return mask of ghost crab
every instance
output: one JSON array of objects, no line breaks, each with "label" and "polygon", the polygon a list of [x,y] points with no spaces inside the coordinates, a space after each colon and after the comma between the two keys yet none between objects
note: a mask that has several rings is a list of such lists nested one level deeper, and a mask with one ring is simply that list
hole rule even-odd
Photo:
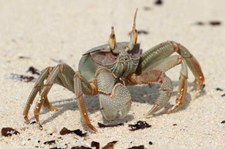
[{"label": "ghost crab", "polygon": [[[196,91],[194,98],[198,95],[203,85],[204,77],[200,65],[193,55],[183,46],[173,41],[169,41],[159,44],[142,54],[139,43],[137,43],[137,31],[135,26],[137,9],[134,16],[134,20],[129,42],[116,42],[116,39],[113,26],[109,39],[109,43],[92,49],[84,53],[79,63],[79,70],[75,72],[71,67],[66,64],[60,64],[54,67],[48,67],[42,71],[41,75],[37,80],[29,96],[23,112],[24,117],[27,123],[29,123],[28,114],[30,107],[33,102],[36,95],[39,91],[40,98],[36,104],[34,111],[34,116],[41,129],[42,127],[39,118],[40,110],[43,104],[48,110],[59,110],[50,104],[47,96],[53,84],[56,83],[75,93],[79,109],[83,123],[92,131],[96,131],[96,129],[90,122],[85,104],[83,100],[83,94],[90,95],[94,95],[98,94],[100,102],[100,109],[103,116],[106,120],[112,120],[119,116],[119,118],[124,118],[130,110],[131,104],[131,96],[126,86],[130,85],[143,84],[157,83],[161,84],[159,97],[157,98],[156,102],[146,116],[149,117],[162,108],[169,102],[173,87],[170,78],[166,76],[165,72],[170,69],[180,64],[181,64],[178,93],[175,105],[168,110],[167,113],[171,112],[178,108],[183,102],[184,104],[187,91],[187,83],[188,73],[187,66],[190,69],[195,77],[194,86],[196,87]],[[178,55],[171,56],[176,51]]]}]

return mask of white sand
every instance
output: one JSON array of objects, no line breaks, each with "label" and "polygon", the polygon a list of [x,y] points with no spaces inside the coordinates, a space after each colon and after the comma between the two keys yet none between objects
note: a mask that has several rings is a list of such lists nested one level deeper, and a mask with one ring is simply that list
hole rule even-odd
[{"label": "white sand", "polygon": [[[118,141],[115,145],[116,149],[126,148],[134,146],[143,145],[148,148],[225,148],[225,124],[220,123],[225,119],[225,97],[220,96],[225,93],[225,18],[224,0],[206,0],[202,1],[190,0],[168,0],[161,6],[155,6],[153,1],[146,0],[140,1],[130,0],[118,1],[112,0],[107,2],[102,0],[89,1],[79,0],[75,1],[51,0],[28,0],[2,1],[0,3],[0,75],[0,127],[11,127],[19,131],[20,135],[9,137],[0,136],[0,148],[33,148],[37,146],[41,148],[60,147],[70,147],[83,145],[88,147],[92,141],[100,142],[102,147],[111,141]],[[50,101],[62,110],[58,112],[49,112],[44,109],[41,113],[40,118],[43,123],[44,130],[40,131],[36,125],[25,125],[22,114],[24,105],[33,86],[33,82],[27,83],[10,79],[10,73],[25,74],[30,65],[40,69],[58,64],[50,59],[61,60],[76,69],[82,53],[91,48],[107,42],[110,31],[111,25],[115,26],[117,41],[128,41],[134,12],[136,8],[139,8],[137,20],[137,29],[149,31],[148,35],[140,35],[139,40],[144,50],[166,40],[173,40],[184,44],[198,60],[202,67],[206,80],[205,94],[195,100],[191,100],[193,93],[188,92],[187,101],[185,105],[172,114],[162,114],[146,120],[143,115],[151,108],[154,96],[147,97],[151,93],[148,87],[135,87],[131,88],[134,100],[131,110],[125,120],[124,126],[101,129],[97,127],[97,122],[103,122],[96,97],[86,98],[92,122],[98,129],[98,133],[94,134],[88,133],[88,137],[82,138],[72,134],[64,136],[60,139],[59,131],[64,127],[71,129],[82,129],[79,112],[72,93],[56,85],[49,94]],[[150,124],[152,128],[130,132],[127,125],[135,123],[139,120],[143,120]],[[177,83],[179,75],[179,66],[168,73],[175,85],[174,95],[170,102],[174,103],[177,91]],[[212,20],[218,20],[222,22],[221,26],[212,27],[207,23]],[[55,139],[57,144],[50,146],[44,145],[43,142]],[[200,20],[206,25],[200,26],[194,24]],[[193,82],[193,75],[189,72],[189,82]],[[19,59],[20,56],[27,56],[31,59]],[[221,87],[224,91],[216,91],[217,87]],[[33,122],[33,106],[30,115]],[[144,7],[150,7],[149,11],[145,11]],[[150,103],[142,103],[148,99]],[[150,140],[154,145],[148,145]]]}]

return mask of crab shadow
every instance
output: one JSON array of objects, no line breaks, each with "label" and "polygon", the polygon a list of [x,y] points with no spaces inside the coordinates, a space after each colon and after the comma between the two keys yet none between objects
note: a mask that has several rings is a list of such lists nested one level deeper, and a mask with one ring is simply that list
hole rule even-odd
[{"label": "crab shadow", "polygon": [[[128,88],[131,94],[132,98],[132,102],[145,103],[150,105],[148,110],[147,108],[146,113],[151,109],[160,93],[160,85],[156,84],[152,84],[154,85],[147,85],[129,86]],[[54,113],[48,118],[43,121],[43,124],[50,122],[67,111],[70,110],[72,111],[79,110],[78,106],[74,98],[71,98],[67,99],[61,99],[50,103],[55,106],[60,110]],[[99,104],[98,96],[84,96],[84,100],[88,109],[89,113],[94,113],[98,111],[99,111],[100,107],[100,102]],[[168,109],[172,107],[175,102],[178,91],[174,89],[170,100],[166,106],[163,110],[161,110],[153,116],[157,116],[165,113]],[[174,113],[184,110],[188,107],[191,101],[191,95],[188,90],[188,92],[185,101],[179,108],[174,111]],[[117,123],[129,122],[135,118],[133,116],[128,114],[124,119],[120,120],[115,120],[116,124]],[[173,81],[173,85],[175,89],[179,85],[178,81]],[[48,112],[48,110],[44,108],[41,112],[41,114],[44,114]],[[107,121],[103,119],[103,123],[115,123],[112,121]],[[190,87],[192,83],[188,83],[188,87]]]}]

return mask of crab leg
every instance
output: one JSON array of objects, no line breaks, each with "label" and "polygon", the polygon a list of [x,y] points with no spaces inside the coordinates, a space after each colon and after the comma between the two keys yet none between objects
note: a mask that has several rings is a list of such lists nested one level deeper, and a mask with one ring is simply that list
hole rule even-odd
[{"label": "crab leg", "polygon": [[196,84],[196,92],[194,96],[194,98],[196,98],[201,90],[204,80],[204,76],[202,72],[201,68],[197,60],[196,59],[184,46],[177,43],[173,41],[166,41],[168,42],[164,42],[156,46],[145,52],[141,58],[141,61],[138,71],[142,71],[149,68],[147,67],[150,66],[167,57],[176,52],[183,58],[187,65],[195,76],[195,79],[194,84]]},{"label": "crab leg", "polygon": [[[73,92],[74,92],[74,87],[73,78],[75,73],[71,67],[65,64],[60,64],[53,68],[53,69],[49,75],[47,79],[45,85],[44,83],[42,90],[41,88],[40,95],[41,97],[36,104],[36,106],[34,110],[34,115],[36,120],[39,125],[40,128],[42,128],[41,124],[39,120],[39,116],[40,110],[43,104],[48,108],[51,110],[53,110],[58,109],[53,106],[51,106],[48,100],[47,95],[51,88],[54,83],[56,83],[63,86],[69,90]],[[42,85],[43,81],[39,83]]]},{"label": "crab leg", "polygon": [[[187,66],[190,68],[195,77],[195,79],[194,83],[197,84],[197,89],[195,94],[193,98],[196,98],[201,90],[202,86],[203,86],[204,78],[200,65],[191,53],[183,46],[177,43],[172,41],[168,41],[160,44],[147,51],[142,55],[140,64],[137,70],[136,74],[139,75],[146,71],[156,70],[160,70],[164,72],[176,66],[177,65],[181,64],[181,69],[180,73],[179,86],[178,93],[175,105],[166,112],[169,113],[173,111],[182,104],[185,100],[185,99],[187,92],[187,81],[188,75]],[[169,56],[175,52],[177,52],[180,56],[177,55],[173,56]],[[148,78],[152,76],[145,76],[146,77]]]},{"label": "crab leg", "polygon": [[194,56],[182,45],[175,42],[172,42],[174,48],[185,60],[188,66],[194,75],[195,77],[194,85],[196,86],[196,90],[195,94],[193,98],[195,99],[199,94],[202,88],[204,80],[204,76],[201,69],[200,65]]},{"label": "crab leg", "polygon": [[[50,111],[56,111],[60,110],[56,107],[50,104],[50,103],[47,96],[46,97],[46,98],[43,105],[44,105],[44,107],[48,109]],[[39,93],[41,93],[42,88],[43,90],[44,85],[44,81],[42,81],[39,83],[40,87]],[[51,67],[50,66],[49,73],[50,74],[52,72],[53,68]],[[58,82],[59,79],[57,79],[53,82]]]},{"label": "crab leg", "polygon": [[149,67],[148,70],[154,70],[152,69],[160,70],[164,72],[165,72],[170,69],[178,65],[179,64],[181,64],[181,68],[179,82],[178,94],[177,95],[176,104],[171,108],[167,110],[167,113],[171,113],[173,111],[182,104],[183,104],[186,98],[187,90],[187,82],[188,74],[187,65],[186,63],[181,56],[175,55],[166,58],[162,60],[160,60]]},{"label": "crab leg", "polygon": [[173,55],[157,61],[158,62],[155,62],[145,69],[145,71],[150,70],[160,70],[164,72],[165,72],[174,67],[182,63],[183,59],[181,56],[177,55]]},{"label": "crab leg", "polygon": [[145,71],[141,73],[143,74],[137,75],[138,74],[133,74],[127,77],[128,81],[132,83],[133,84],[145,84],[156,83],[160,83],[161,85],[160,90],[160,94],[156,101],[155,105],[152,108],[147,114],[146,116],[148,117],[152,115],[159,110],[165,106],[168,102],[171,96],[173,88],[171,80],[167,77],[163,71],[159,70],[151,70],[149,71]]},{"label": "crab leg", "polygon": [[24,118],[27,124],[28,123],[29,123],[28,113],[31,106],[37,93],[40,91],[43,85],[43,81],[46,79],[49,74],[49,73],[52,69],[52,67],[47,67],[49,68],[44,69],[41,74],[39,78],[37,80],[35,84],[33,89],[32,90],[29,96],[23,112]]},{"label": "crab leg", "polygon": [[[92,125],[89,120],[86,109],[83,99],[80,95],[82,95],[80,82],[81,82],[79,75],[79,73],[75,73],[71,67],[65,64],[60,64],[55,67],[49,67],[43,70],[42,73],[35,84],[34,88],[31,92],[26,104],[23,114],[25,119],[27,123],[29,123],[28,114],[30,107],[33,102],[34,99],[38,92],[40,92],[41,97],[36,104],[34,111],[34,115],[36,120],[39,125],[40,129],[42,129],[42,126],[40,122],[39,117],[40,110],[42,106],[43,105],[50,110],[58,110],[58,109],[50,104],[48,100],[47,95],[51,88],[54,83],[56,83],[62,86],[75,93],[78,98],[78,106],[80,110],[81,114],[82,120],[84,120],[84,124],[86,124],[91,130],[96,131],[96,129]],[[84,81],[82,78],[82,86],[86,88],[89,92],[93,90],[90,84],[84,84],[88,82],[83,82]],[[44,85],[44,83],[45,78],[46,79],[46,83]]]},{"label": "crab leg", "polygon": [[85,104],[83,100],[83,94],[81,86],[82,88],[82,82],[81,82],[83,78],[82,77],[79,72],[75,72],[77,73],[74,76],[74,90],[78,104],[79,110],[84,124],[90,129],[95,132],[97,131],[96,129],[91,123],[89,119],[87,110]]},{"label": "crab leg", "polygon": [[187,82],[188,74],[187,67],[184,60],[183,62],[182,60],[181,67],[179,82],[179,85],[178,92],[176,100],[176,104],[174,106],[167,110],[167,113],[171,113],[172,112],[182,104],[183,104],[186,98],[187,90]]},{"label": "crab leg", "polygon": [[46,81],[46,83],[40,93],[41,98],[40,98],[36,104],[34,111],[34,116],[36,120],[39,125],[39,128],[42,129],[42,126],[40,122],[39,117],[40,110],[43,104],[47,98],[47,95],[51,88],[54,82],[54,81],[58,75],[60,71],[62,74],[63,69],[63,65],[59,65],[54,68],[53,69],[51,73],[48,77]]},{"label": "crab leg", "polygon": [[[28,113],[31,106],[38,92],[41,94],[41,92],[44,86],[44,81],[49,75],[52,71],[54,67],[47,67],[47,68],[43,70],[40,76],[37,80],[29,96],[25,107],[23,112],[24,118],[27,124],[28,123],[29,123]],[[44,105],[48,110],[53,111],[58,111],[58,108],[55,107],[50,104],[48,99],[46,95],[44,102]],[[58,84],[63,86],[66,87],[65,82],[63,85],[63,81],[60,80],[64,80],[63,79],[59,80],[61,79],[58,77],[54,80],[54,83],[58,83]],[[72,74],[74,74],[73,72]]]}]

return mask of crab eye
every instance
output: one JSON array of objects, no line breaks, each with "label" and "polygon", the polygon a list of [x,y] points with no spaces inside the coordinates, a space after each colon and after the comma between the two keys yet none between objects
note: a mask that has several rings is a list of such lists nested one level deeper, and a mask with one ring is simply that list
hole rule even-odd
[{"label": "crab eye", "polygon": [[136,18],[138,9],[136,9],[133,22],[132,30],[130,34],[130,41],[128,46],[129,48],[128,49],[132,51],[134,47],[137,43],[138,34],[136,28]]}]

